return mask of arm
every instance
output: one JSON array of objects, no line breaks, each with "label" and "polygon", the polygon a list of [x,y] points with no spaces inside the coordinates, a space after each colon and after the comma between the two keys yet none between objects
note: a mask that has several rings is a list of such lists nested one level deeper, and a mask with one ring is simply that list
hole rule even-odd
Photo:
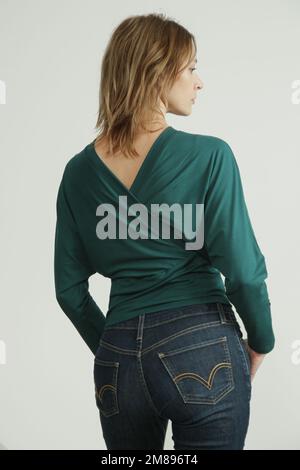
[{"label": "arm", "polygon": [[233,153],[229,145],[220,138],[218,147],[214,156],[210,181],[204,204],[204,243],[212,264],[225,276],[225,282],[226,294],[229,300],[235,307],[244,324],[248,337],[248,344],[255,351],[259,353],[268,353],[273,349],[275,341],[272,325],[270,306],[267,288],[265,281],[268,275],[264,257],[257,243],[253,230],[245,201],[239,169]]},{"label": "arm", "polygon": [[54,271],[56,298],[61,308],[71,321],[95,356],[104,326],[105,322],[105,317],[90,294],[88,280],[90,276],[96,272],[90,265],[77,229],[77,227],[67,198],[65,180],[66,171],[65,169],[59,188],[56,203],[56,213],[57,215],[55,237],[54,258]]}]

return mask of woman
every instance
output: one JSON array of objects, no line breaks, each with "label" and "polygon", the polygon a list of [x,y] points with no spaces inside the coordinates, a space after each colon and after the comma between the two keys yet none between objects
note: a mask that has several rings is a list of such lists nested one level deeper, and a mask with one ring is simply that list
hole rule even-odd
[{"label": "woman", "polygon": [[[252,379],[264,356],[273,349],[275,342],[266,282],[267,272],[264,257],[256,241],[247,210],[238,166],[230,146],[220,138],[177,130],[166,122],[166,113],[189,116],[198,91],[204,86],[195,71],[197,49],[194,36],[179,24],[161,14],[128,17],[114,31],[103,57],[97,127],[101,130],[96,138],[67,162],[58,191],[55,248],[55,283],[57,300],[94,355],[95,398],[99,413],[103,436],[108,449],[163,449],[168,420],[172,422],[174,449],[243,449],[249,421]],[[112,280],[108,313],[105,317],[89,292],[88,278],[97,272]],[[241,318],[247,332],[247,340],[243,338],[232,304]]]}]

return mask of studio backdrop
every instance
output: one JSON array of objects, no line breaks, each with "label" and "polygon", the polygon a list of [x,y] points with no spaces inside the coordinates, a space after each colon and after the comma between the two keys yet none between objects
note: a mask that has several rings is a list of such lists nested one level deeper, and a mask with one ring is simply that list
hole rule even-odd
[{"label": "studio backdrop", "polygon": [[[204,86],[189,116],[166,115],[169,125],[187,132],[220,137],[230,144],[239,166],[249,213],[259,245],[264,255],[268,271],[267,282],[276,341],[274,349],[266,357],[254,378],[251,405],[251,416],[245,449],[300,449],[300,419],[299,406],[300,372],[299,250],[300,230],[299,214],[300,132],[300,4],[297,0],[227,1],[203,0],[174,3],[166,0],[147,2],[130,1],[64,0],[0,0],[0,106],[1,276],[0,325],[0,445],[2,449],[105,449],[94,397],[93,355],[61,309],[55,297],[53,263],[57,191],[66,163],[95,138],[101,59],[113,29],[129,15],[162,12],[178,21],[194,34],[197,42],[197,69]],[[96,273],[89,280],[90,292],[103,312],[107,311],[111,280]],[[167,432],[165,449],[173,449],[170,426]]]}]

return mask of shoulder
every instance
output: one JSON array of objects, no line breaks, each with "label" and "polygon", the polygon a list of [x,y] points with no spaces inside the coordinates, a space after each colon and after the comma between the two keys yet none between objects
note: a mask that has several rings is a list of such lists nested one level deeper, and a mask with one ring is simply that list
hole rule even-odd
[{"label": "shoulder", "polygon": [[191,143],[195,145],[200,149],[204,149],[211,152],[216,151],[232,151],[230,146],[228,142],[221,138],[213,135],[209,135],[189,132],[180,130],[176,130],[176,136],[184,142],[185,141],[191,144]]},{"label": "shoulder", "polygon": [[176,134],[178,139],[183,143],[185,143],[191,149],[195,150],[195,154],[199,156],[199,158],[206,159],[208,164],[213,165],[220,163],[225,164],[229,164],[236,163],[234,153],[230,144],[224,139],[214,135],[201,134],[188,132],[180,130],[177,130]]},{"label": "shoulder", "polygon": [[63,173],[62,178],[67,185],[75,184],[80,182],[86,172],[88,167],[86,163],[88,158],[86,150],[89,144],[68,159],[67,160],[63,169]]},{"label": "shoulder", "polygon": [[74,155],[67,160],[65,166],[65,172],[68,174],[77,173],[75,172],[80,171],[85,163],[86,157],[86,146],[85,148],[80,150]]}]

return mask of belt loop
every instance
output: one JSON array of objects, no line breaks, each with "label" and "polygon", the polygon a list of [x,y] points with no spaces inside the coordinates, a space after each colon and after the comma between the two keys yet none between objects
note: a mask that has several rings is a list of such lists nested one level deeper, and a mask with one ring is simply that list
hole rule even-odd
[{"label": "belt loop", "polygon": [[221,303],[217,302],[217,305],[220,319],[221,323],[222,324],[226,323],[226,318],[225,313],[223,307]]},{"label": "belt loop", "polygon": [[145,314],[142,314],[138,316],[138,320],[137,337],[136,337],[138,349],[139,354],[141,354],[142,345],[143,337],[143,329],[145,317]]}]

